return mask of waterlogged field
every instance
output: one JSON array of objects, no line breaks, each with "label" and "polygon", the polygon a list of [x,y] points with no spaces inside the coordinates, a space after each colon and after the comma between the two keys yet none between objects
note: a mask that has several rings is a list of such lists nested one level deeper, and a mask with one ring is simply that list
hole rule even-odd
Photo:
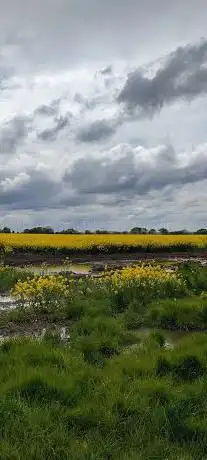
[{"label": "waterlogged field", "polygon": [[[0,441],[0,459],[28,460],[32,459],[45,460],[201,460],[207,459],[207,333],[207,268],[197,263],[182,263],[170,270],[162,268],[158,265],[135,265],[110,272],[104,271],[98,278],[88,277],[77,278],[73,275],[35,274],[2,265],[0,272],[0,289],[8,290],[17,302],[16,310],[0,312],[0,335],[6,331],[8,337],[0,342]],[[37,322],[45,327],[45,334],[35,335]],[[26,327],[30,327],[30,338],[17,337]],[[176,342],[165,340],[169,332],[177,334]],[[10,339],[7,332],[17,330],[16,338]],[[70,331],[62,334],[63,324]]]},{"label": "waterlogged field", "polygon": [[114,234],[106,235],[54,235],[22,234],[0,234],[0,247],[13,248],[13,249],[34,250],[63,249],[70,251],[92,251],[109,252],[114,249],[120,251],[140,250],[141,251],[152,251],[167,250],[169,251],[190,250],[194,249],[199,250],[207,249],[207,235],[118,235]]}]

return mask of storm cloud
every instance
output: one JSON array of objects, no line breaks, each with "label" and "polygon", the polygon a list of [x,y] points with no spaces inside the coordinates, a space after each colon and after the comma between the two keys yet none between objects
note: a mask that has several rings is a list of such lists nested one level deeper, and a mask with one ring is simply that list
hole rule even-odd
[{"label": "storm cloud", "polygon": [[125,104],[131,109],[138,108],[144,114],[153,112],[160,109],[165,105],[172,103],[177,100],[181,99],[189,101],[197,97],[207,93],[207,41],[204,40],[199,43],[194,45],[184,47],[180,47],[168,56],[163,67],[159,68],[153,77],[144,76],[140,70],[136,70],[128,75],[126,83],[118,96],[117,101]]}]

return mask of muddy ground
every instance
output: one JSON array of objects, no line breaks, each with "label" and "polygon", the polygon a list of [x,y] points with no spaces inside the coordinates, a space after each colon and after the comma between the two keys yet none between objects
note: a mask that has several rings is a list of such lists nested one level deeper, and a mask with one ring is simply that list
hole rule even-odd
[{"label": "muddy ground", "polygon": [[69,334],[69,330],[71,326],[71,322],[67,320],[60,320],[57,322],[51,322],[46,319],[42,318],[43,319],[37,319],[33,321],[29,322],[21,323],[10,322],[6,327],[0,327],[0,341],[6,338],[25,337],[30,337],[39,338],[43,337],[46,332],[59,333],[66,336]]},{"label": "muddy ground", "polygon": [[136,252],[128,253],[120,252],[109,254],[88,254],[79,252],[71,254],[71,256],[60,254],[31,253],[19,252],[14,254],[6,255],[4,259],[5,264],[16,266],[35,265],[46,263],[49,265],[58,265],[65,262],[67,260],[71,263],[89,263],[94,266],[116,264],[123,264],[141,261],[160,260],[200,260],[207,261],[207,251],[199,252],[187,252],[176,252],[172,253],[168,252],[158,252],[160,253],[152,252]]}]

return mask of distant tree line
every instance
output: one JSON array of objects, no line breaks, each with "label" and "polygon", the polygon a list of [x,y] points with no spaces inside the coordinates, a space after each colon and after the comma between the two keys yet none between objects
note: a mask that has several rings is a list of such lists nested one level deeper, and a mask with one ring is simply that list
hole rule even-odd
[{"label": "distant tree line", "polygon": [[[158,234],[165,235],[183,235],[192,234],[203,235],[207,235],[207,228],[202,228],[197,230],[193,232],[185,229],[170,231],[166,228],[161,228],[158,230],[153,228],[149,229],[142,227],[134,227],[128,231],[109,231],[102,229],[98,229],[93,231],[87,230],[81,232],[73,228],[70,228],[55,232],[55,230],[49,226],[42,227],[41,225],[37,227],[27,228],[23,230],[23,233],[28,234],[129,234],[154,235]],[[0,231],[0,233],[19,233],[12,230],[8,227],[3,227]]]},{"label": "distant tree line", "polygon": [[14,233],[14,231],[12,232],[10,228],[8,227],[2,227],[4,228],[0,229],[0,233],[10,233]]}]

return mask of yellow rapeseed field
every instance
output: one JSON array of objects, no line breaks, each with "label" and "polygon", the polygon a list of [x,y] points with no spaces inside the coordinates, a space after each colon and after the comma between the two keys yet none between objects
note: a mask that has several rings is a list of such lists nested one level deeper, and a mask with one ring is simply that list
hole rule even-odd
[{"label": "yellow rapeseed field", "polygon": [[178,250],[188,246],[196,248],[207,248],[207,235],[133,235],[129,234],[121,235],[114,234],[102,235],[66,235],[34,234],[0,234],[0,247],[25,248],[35,248],[39,249],[50,248],[65,248],[69,250],[89,250],[93,248],[103,251],[114,247],[125,250],[136,247],[150,250],[150,248],[177,248]]}]

